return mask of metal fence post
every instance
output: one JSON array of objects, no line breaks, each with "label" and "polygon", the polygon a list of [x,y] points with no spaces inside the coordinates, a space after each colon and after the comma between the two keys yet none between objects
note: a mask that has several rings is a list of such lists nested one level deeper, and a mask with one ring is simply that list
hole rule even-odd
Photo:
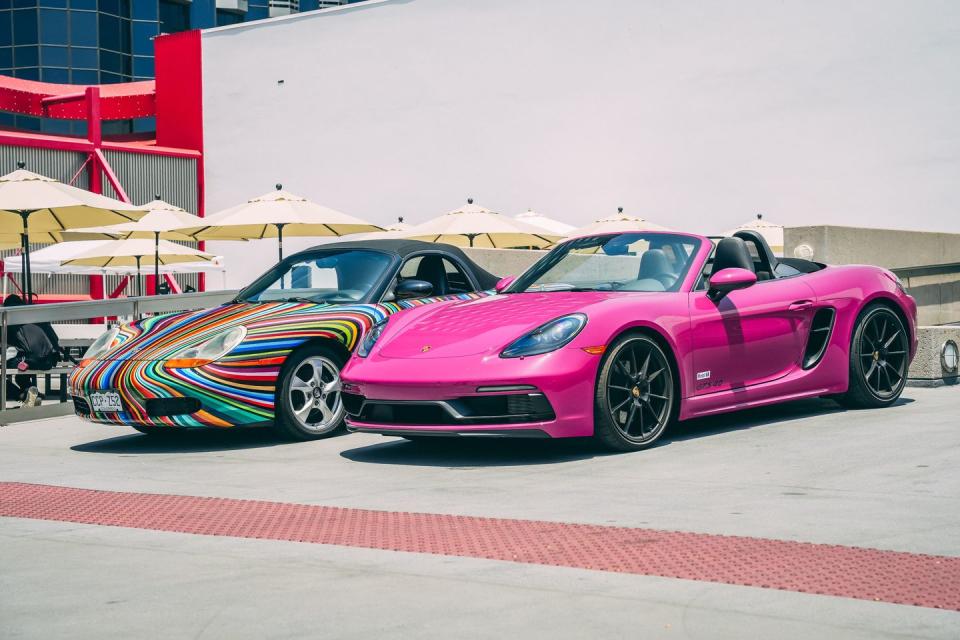
[{"label": "metal fence post", "polygon": [[0,412],[6,411],[7,397],[7,352],[8,330],[8,317],[5,311],[0,310],[0,349],[2,349],[2,364],[0,364],[0,370],[2,370],[2,388],[0,388]]}]

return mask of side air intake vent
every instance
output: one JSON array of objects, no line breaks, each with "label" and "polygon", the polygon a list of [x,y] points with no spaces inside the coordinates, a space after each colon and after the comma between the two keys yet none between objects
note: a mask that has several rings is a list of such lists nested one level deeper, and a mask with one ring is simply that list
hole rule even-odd
[{"label": "side air intake vent", "polygon": [[817,365],[823,356],[832,332],[836,313],[834,308],[824,308],[817,311],[813,319],[810,334],[804,354],[802,366],[804,370],[810,369]]}]

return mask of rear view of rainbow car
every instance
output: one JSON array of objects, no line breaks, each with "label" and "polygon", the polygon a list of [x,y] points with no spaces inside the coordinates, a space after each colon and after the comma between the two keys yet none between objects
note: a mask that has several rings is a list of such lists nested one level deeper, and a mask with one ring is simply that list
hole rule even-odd
[{"label": "rear view of rainbow car", "polygon": [[759,233],[745,232],[715,242],[698,235],[639,231],[577,238],[563,242],[513,282],[505,278],[497,287],[500,295],[467,301],[450,301],[406,311],[382,320],[368,332],[343,373],[343,397],[349,430],[417,438],[445,435],[484,437],[591,437],[616,450],[638,449],[654,443],[673,421],[815,396],[830,396],[851,407],[885,407],[899,399],[915,349],[916,305],[893,273],[873,266],[829,266],[804,260],[775,258]]},{"label": "rear view of rainbow car", "polygon": [[107,330],[91,347],[69,381],[76,413],[85,420],[112,425],[128,425],[147,434],[167,434],[188,428],[270,425],[287,438],[310,439],[328,435],[342,426],[343,408],[340,393],[340,370],[368,328],[398,311],[445,300],[470,300],[484,296],[497,280],[453,246],[412,241],[378,240],[324,245],[286,258],[243,291],[230,303],[212,309],[147,318]]}]

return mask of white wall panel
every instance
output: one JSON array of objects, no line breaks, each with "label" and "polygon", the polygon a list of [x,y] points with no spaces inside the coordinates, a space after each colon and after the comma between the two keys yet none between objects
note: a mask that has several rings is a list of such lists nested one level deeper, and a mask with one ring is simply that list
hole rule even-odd
[{"label": "white wall panel", "polygon": [[[414,222],[453,208],[467,197],[511,215],[531,207],[575,225],[615,212],[617,205],[671,227],[711,232],[731,227],[758,212],[785,224],[822,223],[960,231],[960,72],[960,3],[949,1],[812,1],[806,0],[672,3],[648,0],[385,0],[203,33],[205,135],[208,213],[269,189],[276,182],[325,204],[385,224],[401,215]],[[241,284],[272,259],[274,247],[268,241],[259,263],[249,259],[251,246],[217,246],[230,259],[231,285]]]}]

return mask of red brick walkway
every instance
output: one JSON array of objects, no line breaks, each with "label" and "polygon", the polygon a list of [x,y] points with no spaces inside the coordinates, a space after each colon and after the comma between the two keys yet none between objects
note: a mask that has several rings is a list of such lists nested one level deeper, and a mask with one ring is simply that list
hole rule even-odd
[{"label": "red brick walkway", "polygon": [[960,611],[960,558],[778,540],[567,523],[416,513],[402,513],[247,500],[102,491],[18,483],[0,483],[0,516],[38,519],[197,534],[315,543],[485,559],[667,577],[794,591]]}]

